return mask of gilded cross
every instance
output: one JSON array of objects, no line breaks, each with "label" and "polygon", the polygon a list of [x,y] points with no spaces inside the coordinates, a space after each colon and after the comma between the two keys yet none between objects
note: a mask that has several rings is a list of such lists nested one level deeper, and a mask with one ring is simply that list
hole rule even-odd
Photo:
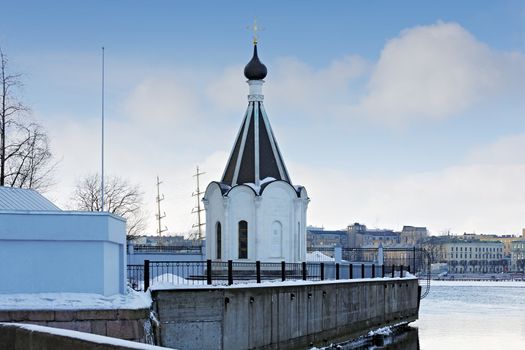
[{"label": "gilded cross", "polygon": [[257,44],[258,40],[258,32],[264,29],[258,26],[257,21],[255,18],[252,25],[247,28],[253,31],[253,43],[256,44]]}]

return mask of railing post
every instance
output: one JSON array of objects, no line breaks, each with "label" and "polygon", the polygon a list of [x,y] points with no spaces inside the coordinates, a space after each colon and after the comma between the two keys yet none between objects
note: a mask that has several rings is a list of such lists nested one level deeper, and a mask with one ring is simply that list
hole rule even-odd
[{"label": "railing post", "polygon": [[403,265],[401,265],[400,268],[400,278],[403,278]]},{"label": "railing post", "polygon": [[337,262],[335,266],[336,268],[336,280],[339,280],[340,278],[340,264],[338,263]]},{"label": "railing post", "polygon": [[285,281],[286,279],[286,265],[285,261],[281,261],[281,277],[282,281]]},{"label": "railing post", "polygon": [[385,276],[385,266],[383,263],[382,268],[382,278],[386,277]]},{"label": "railing post", "polygon": [[413,250],[413,273],[415,276],[416,270],[416,248],[414,245]]},{"label": "railing post", "polygon": [[144,269],[143,273],[144,281],[144,291],[147,291],[149,287],[150,279],[150,260],[144,260]]},{"label": "railing post", "polygon": [[208,259],[207,262],[207,284],[210,285],[212,284],[212,263],[211,259]]},{"label": "railing post", "polygon": [[361,265],[361,278],[365,278],[365,266],[363,262]]},{"label": "railing post", "polygon": [[256,261],[256,275],[257,283],[261,283],[261,263],[260,261]]},{"label": "railing post", "polygon": [[377,261],[378,265],[383,265],[384,263],[384,253],[382,243],[380,243],[378,249]]},{"label": "railing post", "polygon": [[305,280],[307,279],[307,266],[306,262],[302,262],[302,279]]},{"label": "railing post", "polygon": [[410,273],[411,271],[411,267],[412,266],[408,265],[406,271]]},{"label": "railing post", "polygon": [[353,264],[349,264],[349,279],[353,279]]},{"label": "railing post", "polygon": [[391,277],[394,278],[395,276],[395,265],[393,264],[392,266]]},{"label": "railing post", "polygon": [[340,246],[335,246],[334,249],[334,258],[335,262],[341,262],[342,260],[342,247]]},{"label": "railing post", "polygon": [[322,261],[320,264],[320,279],[323,280],[324,280],[324,264]]},{"label": "railing post", "polygon": [[371,275],[372,278],[375,278],[375,264],[372,264],[372,268]]},{"label": "railing post", "polygon": [[233,262],[232,260],[228,260],[228,285],[232,285],[233,283]]}]

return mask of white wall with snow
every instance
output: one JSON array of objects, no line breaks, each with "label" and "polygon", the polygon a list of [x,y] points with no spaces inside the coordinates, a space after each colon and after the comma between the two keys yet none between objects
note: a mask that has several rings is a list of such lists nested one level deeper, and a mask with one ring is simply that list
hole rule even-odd
[{"label": "white wall with snow", "polygon": [[125,292],[126,283],[125,222],[122,218],[106,213],[55,211],[5,211],[0,211],[0,275],[2,279],[0,286],[0,293],[38,293],[61,292],[92,293],[111,295]]}]

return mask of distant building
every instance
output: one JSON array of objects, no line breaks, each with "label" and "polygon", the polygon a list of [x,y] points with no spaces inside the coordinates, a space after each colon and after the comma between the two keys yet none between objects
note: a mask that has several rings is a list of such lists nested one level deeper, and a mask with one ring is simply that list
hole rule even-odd
[{"label": "distant building", "polygon": [[427,227],[404,226],[402,230],[399,234],[399,239],[400,243],[413,246],[419,244],[428,236],[428,232],[426,228]]},{"label": "distant building", "polygon": [[344,248],[362,248],[378,247],[380,243],[384,247],[410,248],[421,243],[427,237],[428,233],[426,227],[404,226],[400,233],[390,229],[368,229],[365,224],[355,223],[348,226],[346,230],[327,230],[317,227],[307,227],[307,247],[330,247],[338,245]]},{"label": "distant building", "polygon": [[506,271],[506,261],[503,255],[503,242],[495,241],[468,240],[456,238],[449,238],[448,241],[442,244],[443,258],[449,267],[449,272],[456,273],[494,273]]},{"label": "distant building", "polygon": [[[512,242],[511,255],[511,270],[514,271],[525,272],[525,239],[520,240],[516,240]],[[525,235],[525,230],[523,231],[524,235]]]},{"label": "distant building", "polygon": [[377,247],[381,243],[385,247],[392,246],[400,243],[400,235],[392,230],[386,229],[368,229],[365,225],[357,223],[348,226],[347,230],[348,234],[348,247],[357,247],[370,246]]},{"label": "distant building", "polygon": [[331,247],[335,246],[348,247],[348,235],[346,230],[325,230],[322,228],[307,227],[307,248],[322,247]]},{"label": "distant building", "polygon": [[463,239],[477,239],[483,241],[498,241],[503,243],[504,247],[503,253],[505,257],[511,257],[512,243],[515,241],[525,238],[525,236],[519,237],[520,236],[508,235],[482,234],[465,233],[463,235]]},{"label": "distant building", "polygon": [[135,245],[156,246],[175,246],[184,247],[189,246],[202,245],[202,241],[188,239],[181,235],[175,235],[169,236],[167,235],[163,236],[154,235],[150,236],[135,236],[131,242]]}]

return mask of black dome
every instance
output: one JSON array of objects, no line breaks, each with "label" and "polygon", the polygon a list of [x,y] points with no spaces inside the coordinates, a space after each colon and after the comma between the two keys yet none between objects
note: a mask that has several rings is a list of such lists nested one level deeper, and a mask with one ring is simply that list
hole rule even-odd
[{"label": "black dome", "polygon": [[257,43],[254,46],[254,51],[253,56],[249,63],[245,66],[244,73],[245,77],[249,80],[261,80],[265,78],[267,74],[267,69],[265,65],[259,60],[257,53]]}]

